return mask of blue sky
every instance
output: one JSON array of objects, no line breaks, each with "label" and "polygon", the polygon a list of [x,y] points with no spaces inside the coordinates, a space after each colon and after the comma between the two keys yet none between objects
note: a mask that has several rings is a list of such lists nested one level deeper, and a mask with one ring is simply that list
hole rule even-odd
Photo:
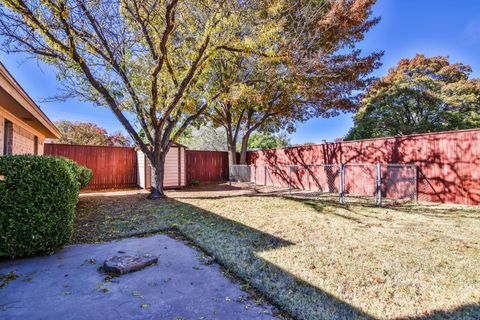
[{"label": "blue sky", "polygon": [[[411,58],[417,53],[422,53],[428,56],[442,55],[449,56],[452,62],[461,62],[473,66],[473,77],[480,77],[480,0],[379,0],[374,9],[374,15],[382,18],[381,22],[368,33],[359,47],[367,52],[384,50],[385,54],[382,60],[383,66],[374,72],[374,76],[382,76],[402,58]],[[0,59],[16,79],[52,120],[66,119],[70,120],[94,122],[110,131],[124,131],[120,124],[108,109],[92,106],[91,104],[72,99],[64,102],[39,103],[42,99],[56,95],[60,86],[53,71],[49,67],[32,60],[26,60],[21,55],[7,55],[1,52]],[[334,118],[324,119],[313,119],[307,122],[298,124],[296,132],[291,135],[291,143],[318,142],[324,139],[330,141],[338,137],[343,137],[352,125],[352,114],[344,114]]]}]

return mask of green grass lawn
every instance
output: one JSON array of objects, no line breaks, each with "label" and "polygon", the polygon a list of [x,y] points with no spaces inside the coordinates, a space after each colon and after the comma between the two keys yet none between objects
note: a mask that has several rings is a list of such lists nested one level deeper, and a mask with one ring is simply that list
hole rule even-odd
[{"label": "green grass lawn", "polygon": [[231,188],[226,190],[216,187],[211,190],[199,188],[169,193],[169,198],[153,202],[145,199],[146,193],[95,194],[82,196],[78,206],[74,242],[92,242],[127,236],[137,232],[155,232],[174,228],[194,242],[228,269],[257,289],[291,315],[300,319],[343,319],[368,318],[389,319],[406,318],[429,319],[480,319],[480,208],[476,207],[430,204],[405,204],[382,209],[364,205],[342,205],[333,201],[282,197],[278,195],[256,195],[252,192]]}]

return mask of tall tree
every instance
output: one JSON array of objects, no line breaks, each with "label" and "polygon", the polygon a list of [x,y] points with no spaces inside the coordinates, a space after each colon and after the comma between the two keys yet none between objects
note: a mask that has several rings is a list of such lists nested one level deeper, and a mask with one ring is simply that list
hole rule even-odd
[{"label": "tall tree", "polygon": [[480,127],[480,79],[470,79],[471,70],[470,66],[460,63],[450,64],[448,57],[427,57],[419,54],[411,59],[402,59],[395,68],[390,69],[387,75],[374,83],[369,87],[362,100],[362,107],[354,117],[354,126],[347,135],[346,140],[360,139],[438,131],[474,128]]},{"label": "tall tree", "polygon": [[[224,59],[216,61],[211,76],[211,83],[221,93],[218,99],[212,104],[207,117],[215,127],[223,127],[226,132],[230,164],[237,164],[237,144],[241,147],[240,162],[245,164],[247,146],[250,136],[259,129],[268,130],[274,132],[288,125],[294,119],[301,120],[305,114],[294,105],[287,103],[280,103],[281,98],[280,91],[285,84],[282,80],[274,81],[273,76],[283,77],[281,75],[272,73],[265,69],[279,63],[268,64],[264,61],[258,61],[241,57],[232,59]],[[273,94],[276,89],[277,95]]]},{"label": "tall tree", "polygon": [[60,139],[58,139],[58,143],[73,144],[88,145],[111,146],[130,146],[130,140],[120,132],[116,132],[112,134],[109,134],[106,129],[100,127],[94,123],[82,122],[75,122],[64,120],[56,121],[55,124],[62,134]]},{"label": "tall tree", "polygon": [[[1,0],[0,23],[0,34],[6,40],[2,48],[8,52],[24,52],[54,66],[65,91],[65,96],[77,96],[101,106],[108,106],[122,124],[135,143],[146,155],[153,169],[150,198],[155,199],[163,196],[164,161],[166,155],[174,141],[204,112],[208,105],[216,96],[216,92],[205,92],[204,88],[208,80],[205,75],[213,59],[223,51],[238,54],[259,54],[266,56],[257,45],[256,41],[272,24],[267,22],[275,8],[275,1],[259,0],[96,0]],[[147,143],[138,135],[141,128],[144,133]],[[136,122],[130,121],[129,113],[133,114]]]},{"label": "tall tree", "polygon": [[[296,5],[286,6],[281,9],[283,19],[280,25],[280,32],[269,37],[270,41],[262,42],[267,51],[274,52],[278,59],[254,59],[223,56],[215,62],[210,85],[214,85],[221,94],[219,99],[212,105],[208,115],[215,125],[225,127],[227,134],[231,165],[237,163],[237,146],[240,141],[240,163],[245,163],[248,141],[255,131],[274,132],[284,129],[291,132],[296,122],[306,120],[312,117],[327,117],[358,109],[359,93],[372,81],[368,74],[379,65],[379,59],[382,53],[375,53],[364,56],[354,48],[356,43],[363,39],[365,33],[379,21],[375,18],[370,18],[374,0],[326,1],[296,1]],[[282,38],[275,39],[276,34],[282,34]]]}]

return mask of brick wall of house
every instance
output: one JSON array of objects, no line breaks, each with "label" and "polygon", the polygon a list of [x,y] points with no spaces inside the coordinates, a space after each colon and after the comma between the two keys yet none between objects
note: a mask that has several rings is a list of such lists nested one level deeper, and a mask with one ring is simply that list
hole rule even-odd
[{"label": "brick wall of house", "polygon": [[39,136],[38,141],[38,155],[43,155],[44,153],[44,139],[41,139]]},{"label": "brick wall of house", "polygon": [[[16,119],[10,118],[7,114],[7,118],[0,113],[0,155],[3,155],[4,151],[5,137],[5,130],[9,130],[8,139],[9,150],[7,150],[7,154],[35,154],[35,143],[37,143],[36,153],[41,156],[44,152],[44,144],[45,138],[42,136],[37,136],[37,142],[35,139],[36,133],[27,129],[23,126],[19,125]],[[10,125],[8,126],[5,125],[5,120],[10,120]]]},{"label": "brick wall of house", "polygon": [[4,141],[3,143],[4,137],[4,119],[0,114],[0,155],[4,154],[3,153]]},{"label": "brick wall of house", "polygon": [[35,135],[26,130],[18,125],[14,124],[13,127],[13,137],[12,150],[12,154],[34,154],[34,147]]}]

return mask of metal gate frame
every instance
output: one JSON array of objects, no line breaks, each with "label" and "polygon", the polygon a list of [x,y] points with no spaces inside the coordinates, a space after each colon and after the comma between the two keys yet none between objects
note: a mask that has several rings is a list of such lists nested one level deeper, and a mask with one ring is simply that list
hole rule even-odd
[{"label": "metal gate frame", "polygon": [[[384,167],[388,170],[389,167],[398,168],[412,168],[413,170],[413,179],[412,179],[414,184],[413,199],[416,202],[418,202],[418,166],[414,164],[392,164],[394,163],[380,164],[379,162],[378,167],[380,179],[379,191],[380,195],[380,199],[382,199],[382,182],[385,181],[381,175],[381,168]],[[380,202],[380,207],[382,206],[382,202]]]},{"label": "metal gate frame", "polygon": [[[229,183],[234,182],[246,182],[251,183],[251,171],[252,165],[230,165],[229,168]],[[245,175],[242,175],[242,173],[237,173],[237,169],[242,169],[249,172],[245,172]],[[248,174],[248,180],[246,177]]]},{"label": "metal gate frame", "polygon": [[[302,164],[300,165],[288,165],[288,182],[289,188],[288,186],[289,191],[289,195],[292,195],[292,169],[293,167],[304,168],[316,167],[331,168],[338,168],[338,173],[341,181],[342,176],[341,165],[335,164]],[[333,193],[331,192],[324,192],[320,191],[319,193]],[[338,188],[340,194],[341,183],[340,181],[339,190]],[[308,170],[309,176],[311,176],[310,170],[309,172]],[[330,183],[329,186],[330,188]]]},{"label": "metal gate frame", "polygon": [[[255,189],[258,185],[267,186],[268,186],[268,180],[270,176],[271,186],[274,187],[275,187],[275,181],[272,177],[270,172],[268,171],[268,167],[276,167],[274,166],[265,164],[261,164],[259,165],[253,165],[254,171],[254,175],[253,180],[254,178],[254,183]],[[261,168],[263,167],[264,184],[259,184],[257,181],[257,168]]]},{"label": "metal gate frame", "polygon": [[345,199],[347,195],[346,190],[346,181],[345,174],[349,166],[364,167],[371,167],[375,175],[372,182],[374,183],[373,190],[374,205],[381,208],[383,205],[382,183],[384,182],[382,175],[382,166],[387,167],[385,168],[391,167],[414,168],[414,176],[413,180],[414,186],[414,201],[418,201],[418,166],[414,164],[393,164],[389,163],[385,164],[379,163],[348,163],[346,164],[343,163],[339,164],[312,164],[292,165],[288,165],[288,189],[289,195],[292,195],[292,167],[339,167],[339,184],[338,188],[339,192],[339,200],[342,204],[346,203]]}]

